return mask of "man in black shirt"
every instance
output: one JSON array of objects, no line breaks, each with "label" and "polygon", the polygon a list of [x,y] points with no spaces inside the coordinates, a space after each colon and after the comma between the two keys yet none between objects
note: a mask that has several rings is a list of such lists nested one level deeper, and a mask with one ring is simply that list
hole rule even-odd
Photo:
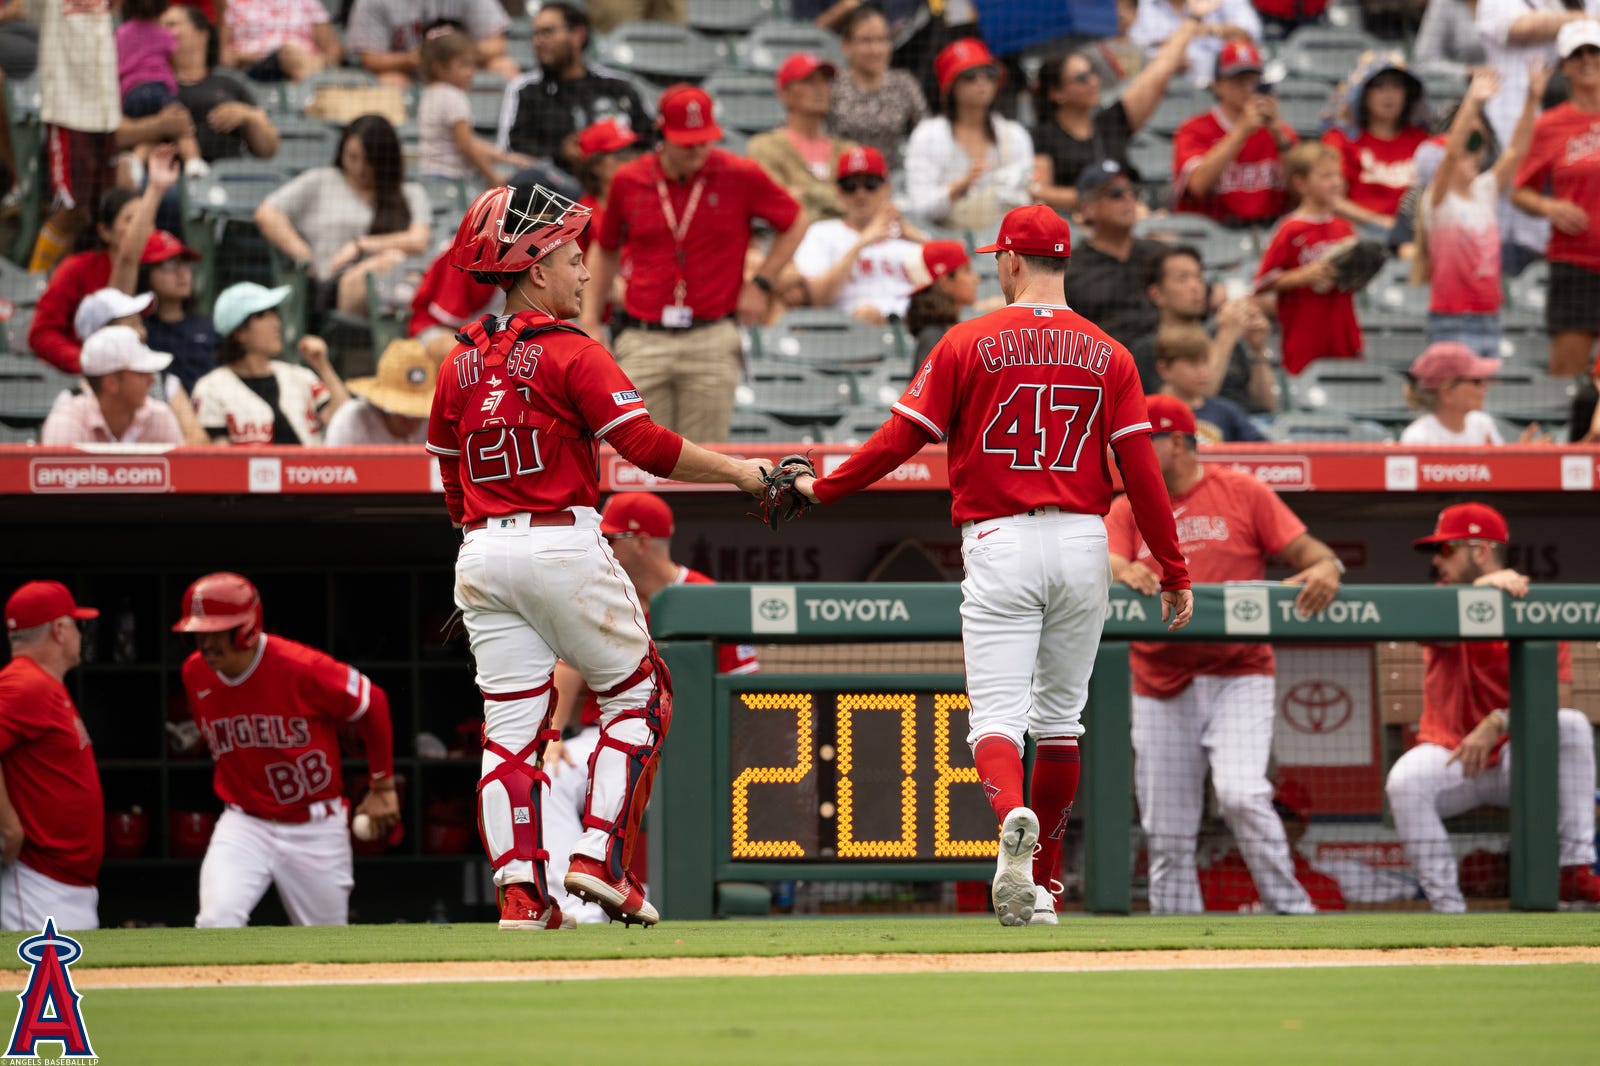
[{"label": "man in black shirt", "polygon": [[583,58],[589,35],[589,20],[583,11],[565,2],[543,4],[533,22],[533,45],[539,68],[511,82],[506,89],[498,130],[498,147],[551,161],[569,175],[575,174],[580,155],[576,143],[577,133],[597,121],[617,117],[642,135],[653,128],[648,113],[631,83],[587,67]]},{"label": "man in black shirt", "polygon": [[1065,276],[1065,293],[1069,305],[1124,345],[1156,328],[1159,313],[1146,294],[1145,285],[1151,263],[1166,247],[1162,242],[1135,238],[1132,231],[1138,214],[1135,191],[1122,164],[1109,158],[1085,168],[1077,182],[1079,211],[1093,232],[1087,246],[1074,247]]}]

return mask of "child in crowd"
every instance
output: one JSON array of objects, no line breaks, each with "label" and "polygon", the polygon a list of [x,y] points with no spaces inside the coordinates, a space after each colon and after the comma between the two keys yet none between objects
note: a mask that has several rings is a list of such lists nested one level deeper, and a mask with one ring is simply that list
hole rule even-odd
[{"label": "child in crowd", "polygon": [[1211,359],[1211,340],[1204,328],[1196,324],[1163,326],[1157,333],[1154,348],[1156,371],[1162,382],[1160,391],[1182,401],[1193,410],[1196,421],[1196,438],[1205,443],[1267,440],[1242,407],[1227,398],[1210,395]]},{"label": "child in crowd", "polygon": [[444,25],[428,30],[420,49],[420,66],[425,85],[418,102],[419,156],[421,174],[432,177],[463,178],[475,172],[486,186],[502,185],[503,179],[495,167],[496,162],[517,167],[532,165],[533,160],[525,155],[498,149],[475,134],[468,91],[477,70],[476,44],[468,35],[452,26]]},{"label": "child in crowd", "polygon": [[1277,311],[1282,337],[1282,365],[1288,374],[1297,374],[1317,358],[1359,358],[1364,343],[1356,317],[1352,294],[1337,290],[1334,253],[1356,239],[1351,223],[1335,214],[1334,205],[1343,194],[1344,184],[1340,151],[1323,142],[1310,142],[1297,145],[1284,157],[1285,175],[1291,194],[1299,198],[1299,206],[1278,225],[1263,256],[1256,275],[1256,293],[1277,293]]},{"label": "child in crowd", "polygon": [[[1401,444],[1476,446],[1504,444],[1493,419],[1483,409],[1490,378],[1501,368],[1501,359],[1484,357],[1465,344],[1455,341],[1441,341],[1429,345],[1410,367],[1407,400],[1411,407],[1426,412],[1405,428],[1400,437]],[[1522,436],[1525,443],[1538,431],[1535,424]]]},{"label": "child in crowd", "polygon": [[[129,118],[142,118],[155,115],[168,105],[178,102],[178,88],[173,68],[176,38],[159,20],[170,5],[168,0],[122,0],[123,23],[115,31],[122,112]],[[183,162],[185,174],[191,177],[204,176],[210,170],[201,155],[197,139],[192,133],[176,139],[178,153]],[[146,143],[135,148],[135,155],[143,165],[153,144]]]},{"label": "child in crowd", "polygon": [[1418,254],[1413,269],[1413,281],[1432,281],[1427,336],[1429,343],[1458,341],[1486,358],[1498,357],[1501,337],[1501,240],[1496,207],[1528,150],[1541,99],[1550,76],[1550,69],[1538,64],[1530,69],[1527,95],[1511,142],[1489,170],[1484,169],[1488,149],[1483,108],[1500,90],[1502,78],[1492,67],[1477,70],[1449,129],[1442,160],[1420,200]]},{"label": "child in crowd", "polygon": [[925,243],[906,259],[906,271],[915,288],[910,298],[905,319],[906,330],[916,343],[915,360],[919,365],[949,328],[959,321],[964,310],[976,304],[979,279],[961,242],[952,240],[933,240]]}]

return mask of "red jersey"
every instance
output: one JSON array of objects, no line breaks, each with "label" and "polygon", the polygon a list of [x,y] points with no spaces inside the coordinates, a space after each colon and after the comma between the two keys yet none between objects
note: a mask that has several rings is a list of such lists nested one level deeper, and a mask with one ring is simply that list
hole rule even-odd
[{"label": "red jersey", "polygon": [[1418,180],[1414,158],[1417,148],[1430,137],[1424,127],[1404,127],[1392,139],[1382,139],[1365,130],[1352,142],[1341,129],[1333,129],[1324,134],[1322,140],[1340,152],[1348,199],[1361,207],[1391,217],[1398,211],[1401,196]]},{"label": "red jersey", "polygon": [[0,672],[0,766],[9,798],[19,817],[25,838],[18,860],[30,868],[66,885],[92,886],[96,883],[104,849],[104,801],[90,738],[65,686],[28,657],[16,656]]},{"label": "red jersey", "polygon": [[435,259],[424,274],[410,305],[413,312],[408,329],[409,335],[414,337],[430,327],[441,326],[454,330],[483,312],[498,291],[495,286],[477,282],[468,273],[454,268],[449,262],[450,253],[448,249]]},{"label": "red jersey", "polygon": [[[1173,172],[1176,176],[1177,210],[1203,214],[1224,222],[1266,222],[1278,218],[1284,212],[1284,185],[1278,144],[1272,132],[1264,127],[1251,134],[1235,157],[1227,164],[1215,185],[1204,198],[1193,196],[1187,186],[1189,176],[1205,155],[1228,134],[1231,125],[1218,110],[1213,109],[1189,119],[1175,132],[1173,143]],[[1297,140],[1291,131],[1284,131],[1291,142]]]},{"label": "red jersey", "polygon": [[1584,112],[1567,102],[1540,114],[1535,123],[1531,147],[1516,173],[1515,188],[1529,187],[1558,199],[1571,201],[1584,210],[1591,221],[1588,233],[1569,235],[1552,226],[1546,257],[1551,261],[1567,263],[1600,272],[1600,241],[1593,235],[1600,216],[1600,113]]},{"label": "red jersey", "polygon": [[494,320],[493,331],[479,348],[460,343],[439,373],[427,437],[427,449],[439,457],[447,489],[459,482],[461,514],[452,502],[451,519],[463,523],[520,512],[549,512],[598,504],[598,444],[610,431],[632,419],[649,417],[639,394],[608,351],[585,334],[534,310]]},{"label": "red jersey", "polygon": [[1113,495],[1106,446],[1127,435],[1151,430],[1138,372],[1128,351],[1087,319],[1063,306],[1014,304],[952,327],[940,340],[893,409],[941,441],[947,440],[953,524],[1016,514],[1051,504],[1073,513],[1104,515]]},{"label": "red jersey", "polygon": [[[660,322],[663,308],[673,303],[674,290],[681,276],[686,285],[685,303],[698,321],[726,318],[735,311],[754,219],[763,219],[780,232],[788,230],[800,215],[800,204],[756,162],[713,148],[704,167],[690,179],[672,181],[662,170],[658,154],[653,153],[621,166],[614,176],[603,216],[590,226],[602,248],[613,251],[626,245],[634,269],[624,298],[626,314],[643,321]],[[680,250],[662,203],[669,204],[672,218],[685,234]]]},{"label": "red jersey", "polygon": [[239,678],[225,679],[209,667],[197,651],[183,663],[182,676],[192,716],[206,741],[215,763],[214,790],[220,799],[260,818],[291,819],[311,803],[341,797],[342,783],[338,729],[363,717],[372,701],[374,688],[366,675],[320,651],[281,637],[262,635],[253,664]]},{"label": "red jersey", "polygon": [[[1353,295],[1335,290],[1319,293],[1310,286],[1302,286],[1277,293],[1277,310],[1282,338],[1282,365],[1287,373],[1296,374],[1317,358],[1357,358],[1364,344],[1355,313]],[[1263,291],[1278,275],[1316,261],[1329,245],[1355,235],[1347,220],[1334,216],[1324,219],[1311,219],[1297,214],[1286,218],[1274,232],[1256,273],[1257,291]]]},{"label": "red jersey", "polygon": [[[1193,582],[1261,581],[1265,575],[1267,557],[1279,554],[1307,528],[1272,490],[1250,475],[1221,467],[1205,467],[1197,484],[1171,501],[1180,547]],[[1270,645],[1134,642],[1130,654],[1135,692],[1144,696],[1168,699],[1178,696],[1197,675],[1229,676],[1274,673],[1274,660]],[[1114,501],[1106,519],[1109,554],[1133,561],[1145,561],[1159,572],[1137,530],[1130,501],[1125,495]]]},{"label": "red jersey", "polygon": [[63,260],[54,271],[46,288],[40,295],[27,338],[28,347],[40,358],[68,373],[80,373],[81,339],[77,336],[73,320],[78,307],[85,297],[109,285],[112,269],[111,256],[105,249],[74,254]]},{"label": "red jersey", "polygon": [[[721,644],[718,649],[718,672],[725,674],[752,674],[759,670],[754,644]],[[586,726],[598,723],[600,718],[599,702],[591,690],[585,697],[581,712],[581,725]],[[686,567],[680,567],[679,574],[674,584],[715,584],[709,576]],[[648,627],[648,611],[646,611],[646,624]]]},{"label": "red jersey", "polygon": [[[1453,750],[1491,711],[1509,708],[1509,645],[1504,641],[1423,644],[1424,678],[1423,710],[1418,729],[1418,742],[1436,744]],[[1558,646],[1558,681],[1572,682],[1571,645],[1562,641]],[[1505,734],[1498,743],[1490,762],[1498,762],[1500,750],[1509,737]]]}]

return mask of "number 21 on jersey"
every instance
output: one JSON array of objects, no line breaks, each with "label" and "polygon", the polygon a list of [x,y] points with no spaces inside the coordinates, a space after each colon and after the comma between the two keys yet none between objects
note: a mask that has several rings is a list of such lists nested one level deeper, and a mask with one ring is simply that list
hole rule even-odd
[{"label": "number 21 on jersey", "polygon": [[1072,385],[1019,384],[998,407],[982,433],[983,452],[993,454],[1010,455],[1010,468],[1021,470],[1075,471],[1086,441],[1091,435],[1102,404],[1103,392],[1099,386]]}]

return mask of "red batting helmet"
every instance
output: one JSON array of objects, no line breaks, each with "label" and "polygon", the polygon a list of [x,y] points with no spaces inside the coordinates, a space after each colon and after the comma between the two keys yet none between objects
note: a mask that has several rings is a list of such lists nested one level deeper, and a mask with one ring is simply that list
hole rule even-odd
[{"label": "red batting helmet", "polygon": [[513,276],[521,274],[562,245],[576,239],[590,223],[592,210],[536,184],[527,190],[503,185],[480,194],[465,213],[451,250],[450,264],[485,283],[503,285]]},{"label": "red batting helmet", "polygon": [[228,572],[219,572],[203,576],[190,585],[183,595],[183,617],[172,627],[174,632],[221,632],[235,629],[234,642],[236,647],[242,649],[253,647],[263,631],[263,616],[259,592],[251,582],[239,574]]}]

